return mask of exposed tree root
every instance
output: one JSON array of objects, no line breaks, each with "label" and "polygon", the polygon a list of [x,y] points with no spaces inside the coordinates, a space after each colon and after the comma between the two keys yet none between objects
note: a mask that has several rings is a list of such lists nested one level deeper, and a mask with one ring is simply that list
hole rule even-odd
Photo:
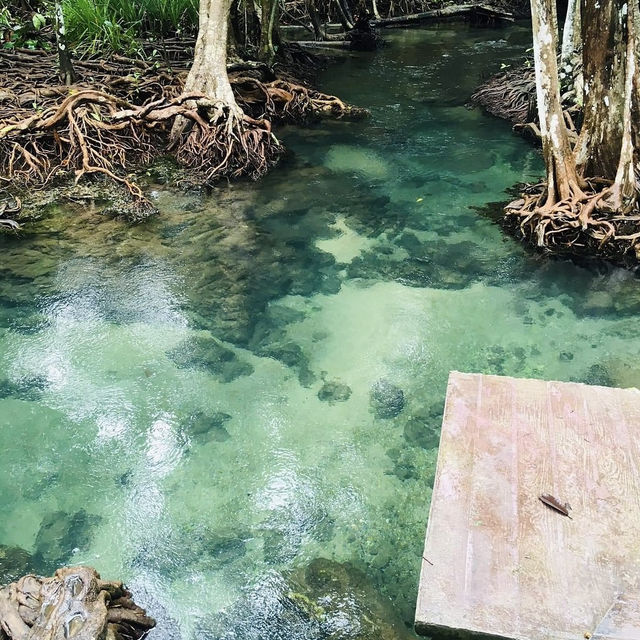
[{"label": "exposed tree root", "polygon": [[552,204],[546,203],[546,187],[544,183],[526,187],[521,198],[508,204],[505,209],[505,224],[521,237],[535,246],[553,253],[594,255],[620,262],[640,260],[640,211],[636,205],[629,215],[616,214],[618,206],[611,182],[599,179],[587,180],[587,188],[569,199]]},{"label": "exposed tree root", "polygon": [[190,126],[187,126],[174,143],[176,157],[181,164],[190,169],[201,178],[202,184],[210,184],[221,177],[237,177],[244,175],[256,179],[264,175],[276,161],[283,149],[271,131],[271,123],[266,119],[259,120],[233,113],[226,104],[207,105],[202,98],[199,102],[199,111],[204,107],[208,110],[206,121],[198,111],[186,112],[182,114],[191,120]]},{"label": "exposed tree root", "polygon": [[[230,79],[236,99],[245,114],[232,113],[226,105],[213,103],[202,95],[183,93],[186,68],[170,72],[159,70],[141,61],[122,60],[120,68],[100,61],[84,61],[76,64],[80,82],[72,87],[50,85],[52,59],[44,55],[19,52],[11,56],[0,51],[0,73],[7,72],[7,80],[0,91],[0,173],[18,184],[40,186],[48,184],[59,174],[73,174],[77,181],[85,175],[101,174],[125,186],[141,211],[151,206],[140,189],[128,176],[128,171],[168,151],[202,184],[209,185],[219,179],[244,175],[254,178],[262,176],[277,160],[283,149],[271,130],[271,122],[304,122],[321,117],[344,118],[362,117],[367,111],[346,104],[337,98],[283,79],[267,82],[245,75],[232,74]],[[188,123],[181,135],[169,145],[169,133],[176,118],[182,118]],[[12,222],[0,221],[1,226],[12,226]],[[129,73],[135,63],[137,73]]]},{"label": "exposed tree root", "polygon": [[[539,142],[541,138],[537,110],[535,72],[533,66],[523,65],[513,69],[493,75],[479,86],[470,98],[471,104],[479,106],[492,115],[510,122],[514,125],[514,129],[526,137]],[[563,113],[573,143],[577,138],[576,115],[580,117],[579,110],[575,103],[575,89],[571,89],[562,95]]]},{"label": "exposed tree root", "polygon": [[368,112],[364,109],[347,104],[336,97],[311,89],[290,81],[280,80],[264,83],[250,77],[237,77],[232,79],[232,86],[238,102],[245,112],[257,118],[267,118],[275,122],[303,123],[319,118],[348,119],[359,119],[365,117]]},{"label": "exposed tree root", "polygon": [[53,577],[45,578],[28,574],[0,590],[0,640],[48,640],[54,638],[73,638],[77,640],[95,640],[100,637],[112,640],[141,640],[155,624],[154,620],[146,615],[145,611],[133,602],[131,595],[120,582],[103,581],[94,569],[80,566],[57,569]]},{"label": "exposed tree root", "polygon": [[533,122],[537,119],[535,95],[536,91],[534,67],[521,67],[497,74],[491,77],[478,88],[471,97],[471,102],[485,109],[488,113],[516,124],[523,125]]}]

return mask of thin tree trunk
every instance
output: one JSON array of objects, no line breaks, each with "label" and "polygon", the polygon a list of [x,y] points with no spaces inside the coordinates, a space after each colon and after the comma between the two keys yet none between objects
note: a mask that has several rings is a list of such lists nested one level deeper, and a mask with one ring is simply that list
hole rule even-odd
[{"label": "thin tree trunk", "polygon": [[340,0],[335,0],[336,5],[338,10],[338,14],[339,20],[345,32],[350,31],[353,27],[353,22],[350,22],[346,12],[343,5]]},{"label": "thin tree trunk", "polygon": [[531,0],[537,101],[545,162],[547,170],[547,201],[545,207],[551,207],[560,200],[568,200],[581,192],[574,159],[571,149],[560,100],[560,95],[557,64],[557,21],[555,0]]},{"label": "thin tree trunk", "polygon": [[563,29],[561,51],[561,67],[564,72],[566,66],[573,67],[574,56],[578,55],[581,45],[581,23],[580,0],[568,0],[568,6]]},{"label": "thin tree trunk", "polygon": [[568,0],[567,12],[563,29],[560,61],[560,78],[565,86],[573,90],[575,103],[582,106],[584,100],[583,93],[583,79],[580,55],[581,51],[581,21],[580,0]]},{"label": "thin tree trunk", "polygon": [[324,39],[324,35],[322,29],[320,19],[315,4],[315,0],[306,0],[306,5],[314,33],[314,36],[317,41],[320,41]]},{"label": "thin tree trunk", "polygon": [[381,19],[381,17],[378,10],[377,4],[377,0],[371,0],[372,4],[373,15],[375,19]]},{"label": "thin tree trunk", "polygon": [[338,1],[343,7],[343,9],[348,20],[351,25],[355,25],[355,22],[349,1],[350,0],[338,0]]},{"label": "thin tree trunk", "polygon": [[274,45],[274,33],[277,23],[277,18],[279,7],[279,0],[261,0],[261,29],[259,58],[268,64],[272,64],[276,55],[276,49]]},{"label": "thin tree trunk", "polygon": [[638,8],[634,2],[630,2],[628,10],[627,27],[626,76],[625,80],[623,118],[623,130],[619,161],[614,182],[608,204],[614,211],[628,213],[637,200],[637,186],[635,176],[634,156],[635,152],[633,124],[634,120],[634,101],[634,86],[637,86],[638,74],[638,63],[637,59],[638,45]]},{"label": "thin tree trunk", "polygon": [[64,15],[61,2],[55,2],[55,21],[56,43],[58,53],[60,72],[61,77],[65,84],[69,86],[75,82],[76,76],[71,59],[66,40],[66,32]]}]

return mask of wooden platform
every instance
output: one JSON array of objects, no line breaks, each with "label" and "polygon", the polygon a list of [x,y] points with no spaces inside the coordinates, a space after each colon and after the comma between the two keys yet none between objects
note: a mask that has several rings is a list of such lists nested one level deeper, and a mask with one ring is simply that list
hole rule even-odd
[{"label": "wooden platform", "polygon": [[[530,640],[583,640],[593,634],[611,610],[615,615],[615,625],[624,630],[625,640],[640,640],[636,599],[628,621],[624,613],[624,594],[638,592],[640,585],[640,391],[452,372],[449,379],[437,469],[426,536],[415,621],[417,633]],[[571,505],[571,519],[543,505],[538,496],[547,493]]]}]

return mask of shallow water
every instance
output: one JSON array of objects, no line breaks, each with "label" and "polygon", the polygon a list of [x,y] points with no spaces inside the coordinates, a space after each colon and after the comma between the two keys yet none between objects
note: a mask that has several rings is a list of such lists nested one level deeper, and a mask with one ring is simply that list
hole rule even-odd
[{"label": "shallow water", "polygon": [[378,53],[350,55],[323,75],[322,87],[373,112],[366,123],[327,123],[309,130],[285,129],[279,133],[293,153],[286,163],[260,183],[219,187],[210,197],[155,190],[162,216],[134,228],[96,215],[89,204],[58,213],[18,239],[1,238],[0,319],[0,544],[25,548],[33,557],[0,554],[0,571],[49,571],[60,563],[90,563],[108,577],[124,579],[160,622],[154,638],[346,638],[409,638],[447,377],[451,369],[625,386],[638,385],[640,286],[631,272],[533,257],[469,207],[504,198],[503,189],[541,174],[540,156],[501,122],[465,108],[465,101],[482,75],[517,60],[529,43],[526,29],[497,30],[448,26],[387,34],[388,46]]}]

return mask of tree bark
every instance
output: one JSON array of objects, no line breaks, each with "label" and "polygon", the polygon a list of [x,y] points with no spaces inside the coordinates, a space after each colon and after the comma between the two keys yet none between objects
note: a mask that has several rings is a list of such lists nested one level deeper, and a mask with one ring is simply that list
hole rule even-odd
[{"label": "tree bark", "polygon": [[627,34],[626,67],[622,126],[623,130],[618,164],[615,178],[608,201],[608,206],[615,211],[626,213],[630,211],[637,200],[638,187],[636,183],[634,158],[636,146],[637,121],[638,111],[633,109],[635,104],[637,108],[638,96],[635,94],[639,85],[638,79],[638,33],[640,26],[638,19],[638,7],[635,2],[631,2],[628,7],[627,26]]},{"label": "tree bark", "polygon": [[64,16],[61,2],[57,1],[55,4],[55,23],[56,43],[58,54],[60,73],[62,81],[68,86],[72,85],[76,81],[76,76],[68,49],[66,38],[66,32]]},{"label": "tree bark", "polygon": [[625,85],[627,62],[627,43],[628,39],[627,0],[582,0],[581,12],[582,20],[584,94],[584,120],[576,151],[577,162],[585,176],[594,176],[613,179],[617,171],[624,129]]},{"label": "tree bark", "polygon": [[550,207],[561,200],[567,200],[581,193],[578,177],[561,106],[557,62],[557,21],[555,0],[531,0],[537,102],[545,163],[547,171],[547,200],[545,206]]},{"label": "tree bark", "polygon": [[581,21],[580,0],[568,0],[568,6],[563,29],[561,51],[561,68],[565,71],[565,65],[573,66],[573,60],[575,55],[580,51],[581,45]]},{"label": "tree bark", "polygon": [[261,16],[261,30],[259,56],[260,60],[265,62],[270,65],[274,62],[276,55],[276,49],[275,44],[279,10],[279,0],[261,0],[262,5]]},{"label": "tree bark", "polygon": [[324,40],[324,34],[322,30],[321,24],[317,9],[315,4],[315,0],[306,0],[306,5],[309,16],[312,26],[314,34],[315,39],[318,41]]},{"label": "tree bark", "polygon": [[199,29],[194,51],[194,60],[185,82],[184,93],[201,92],[212,100],[219,101],[223,103],[236,113],[241,112],[235,100],[226,70],[227,54],[228,20],[231,0],[200,0],[199,21]]},{"label": "tree bark", "polygon": [[560,61],[560,76],[563,86],[574,92],[575,103],[581,106],[583,105],[583,79],[580,54],[581,50],[581,21],[580,0],[568,0],[567,11],[563,28]]}]

